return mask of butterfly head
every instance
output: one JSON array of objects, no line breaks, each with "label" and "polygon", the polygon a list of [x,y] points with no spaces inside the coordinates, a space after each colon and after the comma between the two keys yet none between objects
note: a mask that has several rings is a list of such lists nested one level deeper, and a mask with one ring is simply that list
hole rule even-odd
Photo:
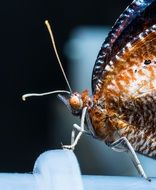
[{"label": "butterfly head", "polygon": [[81,94],[77,92],[73,92],[72,94],[63,95],[59,94],[58,96],[61,100],[67,107],[72,113],[72,114],[78,116],[76,115],[80,115],[82,110],[85,106],[89,108],[92,104],[92,101],[88,94],[88,90],[87,92],[86,90],[81,93]]}]

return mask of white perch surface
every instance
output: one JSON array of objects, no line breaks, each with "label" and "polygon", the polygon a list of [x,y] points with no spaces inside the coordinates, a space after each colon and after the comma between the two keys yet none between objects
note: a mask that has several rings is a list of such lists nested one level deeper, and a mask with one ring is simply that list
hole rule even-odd
[{"label": "white perch surface", "polygon": [[63,190],[98,190],[117,190],[115,189],[122,190],[139,190],[137,189],[146,190],[156,190],[156,178],[151,178],[152,181],[150,182],[140,177],[129,177],[109,176],[105,176],[81,175],[78,163],[76,158],[74,154],[71,150],[53,150],[44,153],[40,155],[35,164],[33,174],[3,173],[0,174],[0,190]]}]

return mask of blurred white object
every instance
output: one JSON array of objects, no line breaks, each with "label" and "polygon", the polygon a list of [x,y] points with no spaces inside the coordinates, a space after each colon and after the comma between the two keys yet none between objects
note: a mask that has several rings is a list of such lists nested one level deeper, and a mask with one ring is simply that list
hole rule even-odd
[{"label": "blurred white object", "polygon": [[34,169],[32,174],[16,174],[1,173],[0,176],[0,190],[74,190],[83,190],[82,180],[81,177],[80,171],[77,160],[72,151],[68,150],[52,150],[54,151],[49,151],[42,154],[39,157],[35,163]]},{"label": "blurred white object", "polygon": [[54,151],[50,151],[46,152],[40,156],[39,157],[36,162],[34,167],[34,171],[33,174],[36,180],[37,184],[37,190],[81,190],[83,189],[80,171],[79,168],[76,158],[71,150],[52,150]]}]

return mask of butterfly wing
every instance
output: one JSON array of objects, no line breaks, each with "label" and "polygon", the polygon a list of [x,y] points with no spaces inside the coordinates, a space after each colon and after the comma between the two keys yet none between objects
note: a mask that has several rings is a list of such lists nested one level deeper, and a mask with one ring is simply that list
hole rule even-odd
[{"label": "butterfly wing", "polygon": [[156,10],[155,12],[156,5],[156,1],[154,0],[134,0],[130,5],[123,13],[116,22],[102,46],[94,66],[92,77],[92,89],[93,93],[95,93],[98,86],[99,81],[105,74],[105,68],[107,64],[108,64],[112,57],[114,57],[119,50],[125,46],[127,42],[132,41],[133,37],[140,33],[142,31],[156,23]]},{"label": "butterfly wing", "polygon": [[135,37],[120,50],[110,61],[105,68],[106,72],[97,87],[98,87],[94,96],[99,99],[104,96],[105,100],[105,106],[107,110],[107,113],[114,113],[117,117],[111,120],[110,121],[111,125],[116,128],[121,136],[125,136],[129,140],[136,151],[143,154],[151,157],[156,158],[156,147],[155,149],[156,141],[156,75],[156,25],[155,25],[145,30],[141,33]]}]

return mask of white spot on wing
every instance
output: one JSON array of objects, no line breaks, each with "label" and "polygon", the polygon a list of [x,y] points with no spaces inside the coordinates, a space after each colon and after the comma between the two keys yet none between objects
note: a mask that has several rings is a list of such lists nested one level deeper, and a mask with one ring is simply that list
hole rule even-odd
[{"label": "white spot on wing", "polygon": [[115,57],[117,60],[121,60],[121,58],[117,55]]},{"label": "white spot on wing", "polygon": [[132,46],[130,42],[129,43],[128,42],[126,46],[128,47],[126,48],[131,48]]},{"label": "white spot on wing", "polygon": [[125,61],[119,56],[118,57],[118,53],[115,57],[117,61],[123,61],[121,62]]},{"label": "white spot on wing", "polygon": [[109,64],[112,65],[113,65],[113,61],[110,61]]},{"label": "white spot on wing", "polygon": [[141,32],[139,35],[140,40],[143,40],[144,38]]},{"label": "white spot on wing", "polygon": [[105,70],[108,71],[112,71],[113,69],[108,65],[106,65]]}]

